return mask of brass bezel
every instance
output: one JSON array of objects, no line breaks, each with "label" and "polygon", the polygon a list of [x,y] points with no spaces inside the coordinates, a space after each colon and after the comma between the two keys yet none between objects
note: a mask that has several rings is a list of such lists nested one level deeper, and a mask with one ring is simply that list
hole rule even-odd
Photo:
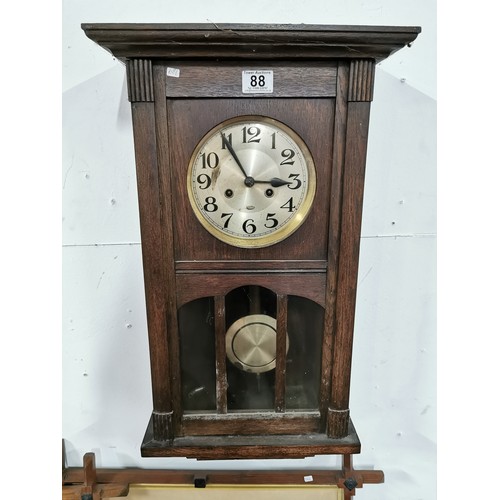
[{"label": "brass bezel", "polygon": [[[273,245],[284,240],[297,230],[305,220],[310,211],[316,192],[316,171],[314,161],[309,149],[303,139],[292,128],[277,120],[263,115],[245,115],[226,120],[209,130],[198,143],[191,156],[187,172],[187,188],[189,200],[194,213],[198,220],[207,231],[222,242],[240,248],[261,248]],[[272,233],[262,236],[242,238],[228,235],[212,224],[203,214],[196,203],[192,190],[191,178],[194,163],[200,151],[204,145],[213,135],[217,134],[223,129],[238,123],[262,123],[274,126],[290,137],[298,146],[305,160],[308,174],[308,183],[304,200],[289,222]]]}]

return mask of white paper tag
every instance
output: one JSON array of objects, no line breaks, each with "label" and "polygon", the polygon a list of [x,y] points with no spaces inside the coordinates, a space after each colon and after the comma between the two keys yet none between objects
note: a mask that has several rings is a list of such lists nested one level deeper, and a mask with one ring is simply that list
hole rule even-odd
[{"label": "white paper tag", "polygon": [[261,94],[268,94],[273,93],[273,70],[244,70],[242,73],[242,93]]},{"label": "white paper tag", "polygon": [[311,475],[307,476],[304,476],[304,482],[313,482],[313,476]]},{"label": "white paper tag", "polygon": [[178,78],[180,77],[180,69],[176,68],[167,67],[167,76]]}]

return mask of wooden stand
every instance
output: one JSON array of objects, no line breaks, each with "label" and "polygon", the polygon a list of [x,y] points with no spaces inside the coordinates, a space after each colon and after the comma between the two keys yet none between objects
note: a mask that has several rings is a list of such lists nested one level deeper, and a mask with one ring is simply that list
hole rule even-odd
[{"label": "wooden stand", "polygon": [[365,484],[379,484],[384,482],[384,473],[379,470],[353,470],[351,455],[343,455],[343,464],[340,470],[322,471],[253,471],[249,470],[231,471],[197,471],[130,468],[122,469],[95,469],[95,457],[93,453],[86,453],[83,460],[83,467],[67,467],[63,464],[62,479],[62,500],[96,500],[105,498],[122,497],[128,496],[130,484],[174,484],[191,485],[195,488],[204,488],[207,484],[216,485],[239,485],[244,484],[255,485],[259,484],[274,485],[300,485],[304,486],[305,478],[312,478],[311,485],[335,485],[344,490],[344,499],[351,499],[355,494],[356,488],[361,488]]}]

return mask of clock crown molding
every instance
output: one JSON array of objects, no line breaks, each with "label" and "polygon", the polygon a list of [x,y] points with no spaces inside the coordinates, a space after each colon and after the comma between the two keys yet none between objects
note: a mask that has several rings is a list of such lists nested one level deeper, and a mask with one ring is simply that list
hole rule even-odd
[{"label": "clock crown molding", "polygon": [[85,23],[80,26],[89,38],[123,61],[130,58],[153,59],[187,59],[200,57],[230,59],[275,59],[280,57],[297,60],[310,58],[327,59],[341,58],[358,59],[373,59],[378,62],[386,58],[394,52],[412,43],[421,31],[421,27],[366,26],[287,24],[226,24],[204,23],[200,24],[110,23]]}]

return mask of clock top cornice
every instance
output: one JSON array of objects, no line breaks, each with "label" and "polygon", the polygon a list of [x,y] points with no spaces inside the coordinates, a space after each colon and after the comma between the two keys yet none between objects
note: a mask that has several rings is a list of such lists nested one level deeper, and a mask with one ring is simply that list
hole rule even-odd
[{"label": "clock top cornice", "polygon": [[274,59],[278,58],[299,60],[308,58],[323,60],[341,58],[370,58],[380,62],[394,52],[412,43],[421,31],[421,27],[286,24],[221,24],[211,23],[191,24],[123,23],[83,23],[82,28],[88,37],[121,60],[132,58],[169,59]]}]

